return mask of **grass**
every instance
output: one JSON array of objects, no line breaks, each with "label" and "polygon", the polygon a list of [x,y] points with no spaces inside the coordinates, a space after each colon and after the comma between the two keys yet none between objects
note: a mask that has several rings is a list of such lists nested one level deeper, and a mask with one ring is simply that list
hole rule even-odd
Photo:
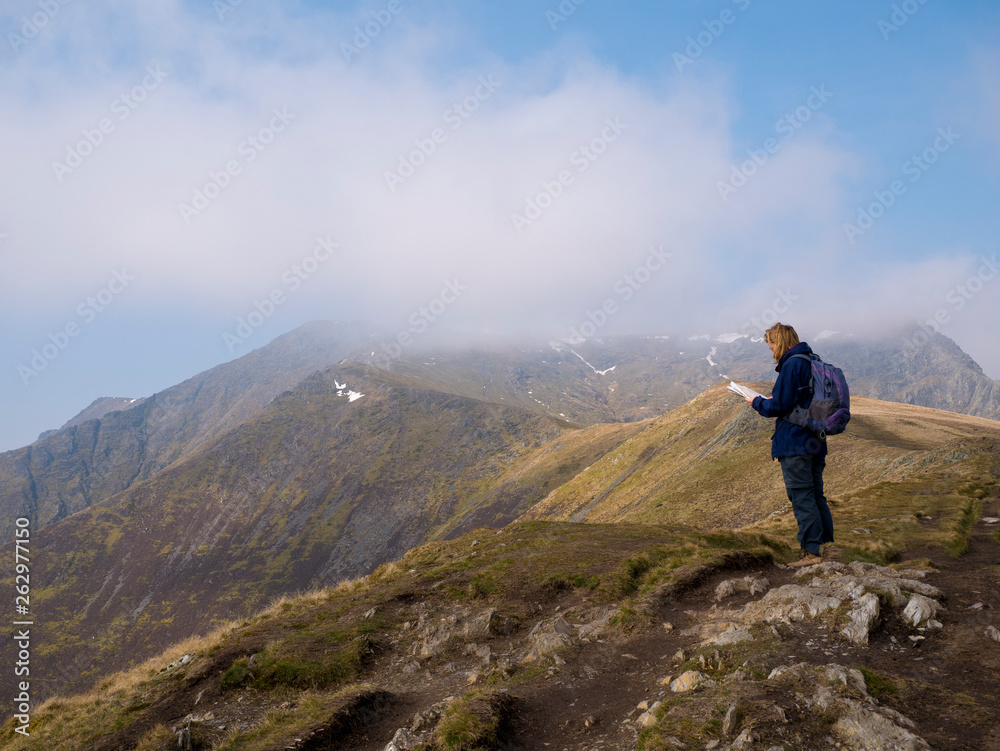
[{"label": "grass", "polygon": [[869,694],[880,701],[884,701],[888,698],[897,694],[898,690],[894,682],[889,678],[882,676],[867,668],[863,667],[858,668],[864,677],[865,683]]},{"label": "grass", "polygon": [[511,701],[509,695],[479,691],[474,691],[451,703],[442,714],[440,721],[434,732],[434,739],[443,751],[475,751],[479,749],[494,748],[498,743],[501,727]]},{"label": "grass", "polygon": [[274,710],[268,713],[260,724],[249,730],[231,730],[223,740],[213,747],[213,751],[264,751],[269,749],[286,747],[289,739],[302,734],[321,723],[334,723],[352,704],[354,700],[366,690],[362,687],[350,686],[333,693],[309,692],[299,694],[290,706]]},{"label": "grass", "polygon": [[959,557],[966,554],[969,549],[969,535],[980,514],[981,503],[978,496],[974,496],[966,504],[961,514],[953,526],[953,535],[945,544],[946,550],[954,557]]},{"label": "grass", "polygon": [[353,680],[359,675],[364,661],[373,652],[373,644],[369,637],[362,635],[352,640],[342,649],[311,659],[302,655],[289,640],[266,649],[252,666],[245,660],[236,660],[223,676],[223,683],[226,688],[235,688],[245,681],[260,691],[270,691],[283,686],[300,689],[324,689],[337,686]]}]

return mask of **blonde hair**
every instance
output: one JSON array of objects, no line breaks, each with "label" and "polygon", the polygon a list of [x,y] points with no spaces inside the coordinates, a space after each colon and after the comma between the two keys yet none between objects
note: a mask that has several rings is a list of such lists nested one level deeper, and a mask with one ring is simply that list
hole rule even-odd
[{"label": "blonde hair", "polygon": [[774,361],[777,362],[792,348],[800,343],[798,336],[794,329],[790,326],[777,322],[765,332],[765,342],[777,345],[773,352]]}]

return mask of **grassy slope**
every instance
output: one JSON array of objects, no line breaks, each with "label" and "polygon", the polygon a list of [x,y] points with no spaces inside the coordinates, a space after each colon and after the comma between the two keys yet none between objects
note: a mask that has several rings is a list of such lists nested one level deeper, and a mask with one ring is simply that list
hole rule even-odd
[{"label": "grassy slope", "polygon": [[[363,581],[283,602],[261,614],[221,626],[212,636],[176,646],[128,674],[108,677],[89,695],[54,701],[36,713],[32,739],[15,739],[10,748],[89,749],[112,732],[146,738],[148,748],[165,748],[172,740],[161,725],[190,711],[197,690],[227,700],[221,681],[252,681],[265,723],[254,730],[235,731],[219,748],[273,748],[326,721],[359,681],[383,681],[392,690],[402,679],[398,673],[376,673],[359,639],[372,638],[384,645],[398,641],[409,603],[428,602],[434,607],[482,608],[492,604],[521,627],[530,626],[537,603],[574,590],[590,604],[619,604],[631,612],[651,590],[669,583],[690,565],[717,562],[736,548],[787,560],[795,544],[791,514],[781,512],[759,519],[749,533],[705,533],[685,525],[525,522],[510,526],[500,535],[485,531],[417,547]],[[840,436],[830,469],[831,495],[840,542],[835,546],[843,559],[891,560],[902,550],[944,549],[960,554],[964,516],[1000,475],[1000,424],[907,406],[858,400],[850,436]],[[664,517],[672,511],[681,523],[703,504],[721,514],[724,509],[746,508],[749,491],[763,495],[779,473],[767,459],[767,425],[719,391],[711,391],[671,416],[629,427],[642,432],[618,434],[622,426],[603,427],[590,446],[585,432],[563,435],[548,445],[521,453],[522,459],[496,475],[508,482],[535,472],[542,478],[561,456],[581,458],[602,442],[625,438],[619,449],[585,470],[544,502],[551,508],[573,486],[582,495],[568,513],[586,507],[632,467],[636,470],[604,496],[624,515]],[[263,423],[261,433],[241,437],[263,454],[287,449],[288,441],[324,441],[322,434],[291,436]],[[342,409],[346,402],[326,403],[319,380],[312,391],[287,395],[307,415]],[[366,450],[368,472],[408,445],[381,434]],[[223,442],[214,456],[218,465],[209,475],[222,486],[233,481],[240,467],[225,468],[232,443]],[[621,503],[620,493],[643,499],[642,488],[675,482],[677,498]],[[541,676],[515,672],[512,679],[497,676],[498,686],[545,679]],[[395,416],[403,397],[395,387],[380,408]],[[246,674],[237,662],[261,653],[264,667]],[[107,518],[105,547],[116,550],[115,519]],[[185,652],[196,656],[184,669],[162,670]],[[413,428],[426,436],[443,427],[439,419]],[[51,594],[65,608],[73,596],[68,587]],[[781,502],[780,493],[752,512],[757,517]],[[725,454],[743,451],[745,465],[733,467]],[[267,419],[292,421],[288,404]],[[421,469],[410,466],[405,484],[420,481]],[[713,507],[708,502],[727,493],[740,495]],[[289,483],[288,512],[295,511],[294,483]],[[217,564],[205,557],[204,576]],[[8,723],[0,741],[14,738]],[[50,644],[56,637],[47,633],[39,644]],[[433,403],[436,415],[449,407]],[[375,606],[377,618],[364,617]],[[327,416],[327,425],[344,424]]]},{"label": "grassy slope", "polygon": [[[705,526],[744,526],[761,520],[787,505],[779,466],[770,460],[770,438],[773,422],[764,420],[720,385],[702,394],[681,408],[648,423],[646,428],[533,507],[523,518],[603,522],[617,520],[650,523],[680,522]],[[852,400],[852,420],[846,434],[829,438],[830,454],[825,475],[827,495],[833,499],[883,481],[898,481],[948,468],[963,454],[989,457],[1000,438],[1000,422],[915,407],[858,398]]]},{"label": "grassy slope", "polygon": [[[162,644],[182,638],[223,618],[254,611],[275,596],[355,577],[427,540],[450,534],[481,507],[491,522],[504,523],[556,484],[573,475],[635,429],[625,424],[572,433],[548,417],[411,386],[399,377],[358,367],[317,374],[280,397],[263,415],[221,438],[196,457],[177,464],[100,507],[88,509],[36,534],[32,589],[33,614],[39,620],[37,653],[51,666],[75,662],[67,681],[74,686],[154,653]],[[334,380],[347,381],[366,395],[355,403],[335,393]]]},{"label": "grassy slope", "polygon": [[[109,676],[92,691],[73,698],[51,700],[36,713],[30,739],[17,738],[9,721],[0,731],[5,748],[59,750],[127,747],[144,737],[151,748],[169,748],[176,740],[162,732],[165,719],[179,720],[202,692],[204,705],[218,707],[215,701],[233,702],[249,688],[255,702],[268,709],[263,727],[232,732],[217,741],[219,748],[250,749],[278,748],[327,721],[346,691],[373,680],[388,690],[402,690],[404,681],[381,676],[373,653],[359,650],[368,638],[385,647],[398,634],[414,603],[422,601],[432,610],[456,608],[465,613],[496,606],[522,636],[539,603],[575,589],[589,604],[635,606],[646,592],[676,580],[694,564],[718,563],[735,547],[765,557],[789,554],[787,548],[754,535],[711,536],[693,530],[627,525],[578,525],[538,522],[510,526],[502,535],[480,531],[452,541],[426,544],[409,552],[397,563],[386,564],[367,578],[297,598],[284,599],[255,616],[221,625],[209,635],[176,645],[130,671]],[[514,674],[514,684],[542,677],[524,669]],[[196,658],[176,670],[167,667],[186,653]],[[245,660],[251,654],[258,655],[255,670]],[[499,686],[509,682],[499,675],[489,683]]]},{"label": "grassy slope", "polygon": [[[77,677],[99,676],[117,655],[119,666],[156,652],[156,646],[203,629],[227,614],[250,612],[275,594],[305,589],[346,572],[351,556],[342,557],[342,569],[331,568],[335,552],[369,547],[385,561],[428,538],[456,533],[477,520],[476,508],[492,523],[530,504],[547,487],[566,481],[528,514],[566,520],[589,508],[585,520],[630,520],[646,524],[681,523],[740,527],[752,523],[794,545],[794,521],[785,512],[779,470],[768,459],[768,424],[719,389],[712,389],[669,416],[650,421],[567,432],[537,416],[517,417],[507,408],[413,388],[385,373],[369,381],[360,368],[351,374],[367,397],[353,404],[334,394],[328,373],[283,396],[263,417],[215,443],[203,458],[177,467],[119,499],[112,508],[94,509],[62,523],[42,554],[38,579],[48,586],[32,590],[40,607],[39,651],[51,665],[76,657]],[[1000,426],[990,421],[858,399],[851,435],[838,437],[827,478],[841,541],[856,525],[869,531],[847,539],[857,557],[885,558],[901,547],[923,542],[924,514],[950,530],[962,515],[970,485],[996,475]],[[556,548],[542,566],[571,582],[590,575]],[[873,506],[893,509],[882,518],[872,514]]]}]

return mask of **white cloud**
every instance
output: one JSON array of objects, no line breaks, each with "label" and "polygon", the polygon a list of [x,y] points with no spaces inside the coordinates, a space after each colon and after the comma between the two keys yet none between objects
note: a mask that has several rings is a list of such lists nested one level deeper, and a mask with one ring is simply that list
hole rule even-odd
[{"label": "white cloud", "polygon": [[[841,184],[860,170],[856,157],[839,145],[833,116],[824,112],[725,202],[716,187],[742,157],[732,141],[733,95],[725,78],[678,75],[661,89],[623,77],[574,46],[513,65],[484,52],[475,64],[442,73],[433,56],[461,31],[443,26],[418,26],[403,14],[348,65],[339,48],[365,13],[294,19],[274,8],[242,5],[221,23],[212,14],[196,19],[176,1],[140,5],[113,3],[96,12],[73,2],[0,73],[0,139],[10,145],[0,197],[0,231],[6,232],[3,307],[36,315],[60,315],[121,266],[136,276],[135,294],[152,307],[179,306],[234,317],[280,282],[283,271],[310,250],[317,235],[333,235],[343,256],[316,275],[302,295],[320,317],[329,299],[356,317],[397,321],[438,292],[444,279],[457,278],[470,288],[453,311],[463,322],[505,330],[550,325],[555,336],[610,294],[612,285],[661,243],[673,254],[669,267],[639,292],[614,326],[655,331],[703,328],[725,331],[772,305],[777,289],[792,286],[802,298],[793,311],[823,328],[849,329],[888,316],[920,315],[921,286],[958,272],[962,259],[882,266],[848,257],[839,224],[847,214]],[[103,118],[110,118],[115,129],[60,183],[50,167]],[[241,169],[202,213],[186,224],[178,210],[232,161]],[[123,121],[113,108],[118,96],[143,82],[148,64],[170,73]],[[441,143],[393,192],[384,175],[438,130]],[[510,218],[556,185],[560,194],[519,234]],[[246,140],[273,123],[275,109],[294,116],[259,153]],[[458,122],[447,113],[471,96],[477,110]],[[131,39],[120,62],[108,39]],[[590,162],[579,150],[592,142],[604,151]],[[821,283],[835,292],[814,297],[809,287]],[[11,17],[34,5],[21,2]]]}]

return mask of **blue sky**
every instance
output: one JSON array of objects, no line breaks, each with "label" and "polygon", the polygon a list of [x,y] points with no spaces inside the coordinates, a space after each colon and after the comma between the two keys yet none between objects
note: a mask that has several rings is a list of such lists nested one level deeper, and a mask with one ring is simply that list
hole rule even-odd
[{"label": "blue sky", "polygon": [[[390,332],[408,330],[417,311],[438,299],[449,282],[462,290],[428,326],[560,338],[613,296],[620,304],[600,333],[718,333],[741,330],[782,296],[793,301],[783,318],[804,332],[883,333],[902,323],[932,320],[998,379],[1000,359],[993,322],[1000,307],[1000,274],[994,273],[1000,190],[1000,6],[987,2],[808,3],[716,0],[677,2],[474,2],[262,3],[254,0],[113,2],[15,0],[0,10],[0,135],[4,142],[0,214],[0,335],[0,450],[24,445],[101,396],[145,396],[244,353],[311,319],[369,320]],[[621,281],[645,267],[628,300],[616,297]]]}]

